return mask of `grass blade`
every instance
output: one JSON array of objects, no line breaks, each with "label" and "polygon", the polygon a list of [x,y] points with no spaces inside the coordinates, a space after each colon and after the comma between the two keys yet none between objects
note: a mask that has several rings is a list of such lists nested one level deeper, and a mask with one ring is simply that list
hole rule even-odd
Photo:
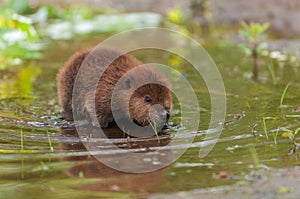
[{"label": "grass blade", "polygon": [[288,83],[284,89],[282,95],[281,96],[280,103],[280,107],[283,107],[283,102],[287,91],[289,87],[290,83]]}]

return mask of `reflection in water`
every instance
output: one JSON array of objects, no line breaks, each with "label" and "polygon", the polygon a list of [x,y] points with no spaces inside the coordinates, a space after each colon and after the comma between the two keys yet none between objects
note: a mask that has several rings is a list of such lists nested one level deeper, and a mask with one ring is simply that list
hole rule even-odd
[{"label": "reflection in water", "polygon": [[[84,190],[97,191],[105,191],[132,192],[140,194],[145,194],[154,190],[154,187],[160,183],[164,178],[167,168],[163,168],[152,172],[136,174],[124,172],[114,169],[99,161],[99,158],[91,155],[84,156],[71,156],[62,158],[61,161],[69,161],[76,162],[79,163],[65,170],[66,174],[71,177],[97,178],[104,179],[80,188]],[[111,138],[110,139],[115,146],[123,150],[116,150],[108,145],[101,139],[91,142],[99,143],[99,153],[96,155],[111,162],[117,162],[125,167],[135,167],[139,165],[144,165],[146,163],[154,168],[160,168],[159,165],[172,160],[172,150],[166,150],[157,152],[149,150],[149,148],[163,146],[168,144],[171,138],[167,135],[162,135],[162,136],[146,139]],[[60,149],[66,151],[88,151],[82,142],[73,143],[75,142],[69,143],[65,142],[60,144]],[[78,137],[77,131],[73,128],[61,128],[61,133],[65,136],[72,137]],[[133,149],[137,149],[137,153],[141,153],[145,154],[145,158],[141,159],[133,159],[129,160],[127,156]],[[106,134],[115,137],[118,135],[123,135],[119,129],[113,128],[104,130]]]},{"label": "reflection in water", "polygon": [[34,82],[36,78],[40,75],[41,71],[41,69],[40,68],[35,66],[30,65],[26,67],[21,69],[17,74],[12,73],[12,74],[6,73],[0,74],[0,99],[19,97],[20,98],[27,98],[31,97],[32,93],[33,82]]}]

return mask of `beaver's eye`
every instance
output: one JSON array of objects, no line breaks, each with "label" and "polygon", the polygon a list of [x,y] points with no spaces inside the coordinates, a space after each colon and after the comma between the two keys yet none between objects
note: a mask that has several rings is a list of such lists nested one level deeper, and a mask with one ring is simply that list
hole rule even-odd
[{"label": "beaver's eye", "polygon": [[146,104],[147,103],[151,103],[152,101],[152,100],[149,96],[145,96],[144,100]]}]

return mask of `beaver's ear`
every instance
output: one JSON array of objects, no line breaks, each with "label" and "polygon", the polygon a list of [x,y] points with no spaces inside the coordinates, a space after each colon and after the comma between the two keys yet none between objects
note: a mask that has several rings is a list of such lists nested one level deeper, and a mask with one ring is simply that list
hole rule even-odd
[{"label": "beaver's ear", "polygon": [[130,89],[132,87],[132,83],[134,79],[133,78],[131,75],[128,75],[125,80],[125,86],[124,84],[125,89]]}]

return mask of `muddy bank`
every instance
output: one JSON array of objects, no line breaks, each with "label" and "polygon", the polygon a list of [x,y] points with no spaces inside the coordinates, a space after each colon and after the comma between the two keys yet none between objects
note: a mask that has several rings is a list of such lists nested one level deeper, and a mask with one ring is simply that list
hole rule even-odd
[{"label": "muddy bank", "polygon": [[299,10],[300,6],[300,1],[294,0],[285,1],[283,0],[264,0],[266,1],[256,0],[249,1],[241,0],[233,0],[229,1],[223,0],[209,0],[210,4],[210,8],[213,16],[213,21],[216,23],[239,23],[240,20],[265,22],[268,21],[271,25],[271,29],[281,35],[288,36],[300,36],[300,27],[298,24],[298,19],[300,18],[300,14]]},{"label": "muddy bank", "polygon": [[[214,23],[224,23],[237,24],[242,20],[249,21],[270,22],[272,31],[279,35],[291,37],[296,37],[300,36],[300,27],[298,24],[298,20],[300,17],[300,1],[294,0],[285,1],[283,0],[264,0],[266,1],[256,0],[249,1],[243,0],[207,0],[209,4],[208,8],[212,16],[211,21]],[[99,8],[113,9],[121,12],[144,11],[158,12],[164,15],[169,10],[175,7],[179,7],[182,11],[188,15],[191,15],[191,2],[201,2],[201,0],[191,0],[187,1],[173,0],[166,0],[162,1],[158,0],[150,0],[146,1],[132,0],[125,1],[121,0],[112,0],[108,1],[104,0],[68,0],[64,1],[52,0],[39,0],[41,1],[31,0],[32,4],[53,4],[61,6],[64,6],[77,3],[85,3],[94,7]]]},{"label": "muddy bank", "polygon": [[[157,12],[163,14],[165,14],[167,10],[171,9],[175,6],[177,6],[181,8],[185,11],[187,11],[189,7],[189,1],[171,0],[150,0],[146,1],[134,0],[108,0],[110,1],[104,0],[68,0],[64,1],[54,0],[40,0],[38,3],[45,5],[48,4],[52,4],[62,6],[66,6],[72,4],[80,3],[84,3],[92,6],[95,8],[99,8],[112,9],[116,10],[120,12],[131,12],[144,11]],[[36,3],[36,0],[34,0],[33,3]]]},{"label": "muddy bank", "polygon": [[195,190],[188,192],[180,192],[172,194],[155,194],[150,197],[152,199],[191,199],[202,198],[217,199],[222,198],[227,199],[236,198],[246,198],[253,199],[262,198],[266,199],[283,198],[295,198],[299,197],[300,193],[300,189],[298,188],[300,181],[300,167],[275,169],[275,168],[265,171],[260,171],[256,174],[254,178],[247,182],[243,182],[243,185],[235,185],[231,187],[230,186],[216,187],[212,188]]}]

